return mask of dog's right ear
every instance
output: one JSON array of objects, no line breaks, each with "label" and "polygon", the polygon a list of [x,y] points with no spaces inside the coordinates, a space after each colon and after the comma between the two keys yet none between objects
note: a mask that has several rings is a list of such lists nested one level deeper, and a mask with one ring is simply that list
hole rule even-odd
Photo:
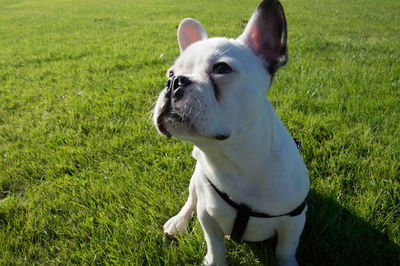
[{"label": "dog's right ear", "polygon": [[279,67],[285,65],[288,59],[288,54],[286,42],[287,40],[287,30],[286,21],[283,9],[278,0],[263,0],[255,11],[242,34],[237,38],[252,50],[257,55],[264,59],[267,64],[269,72],[273,75]]},{"label": "dog's right ear", "polygon": [[177,36],[178,36],[178,41],[181,53],[189,46],[194,43],[198,41],[203,40],[208,38],[208,36],[204,28],[197,20],[190,18],[184,18],[180,23]]}]

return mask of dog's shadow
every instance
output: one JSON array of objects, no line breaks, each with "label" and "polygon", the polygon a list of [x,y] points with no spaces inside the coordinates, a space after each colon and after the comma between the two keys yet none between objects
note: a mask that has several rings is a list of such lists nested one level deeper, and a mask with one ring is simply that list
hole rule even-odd
[{"label": "dog's shadow", "polygon": [[[336,201],[311,191],[308,197],[308,205],[307,220],[297,252],[297,258],[300,265],[400,265],[400,247],[390,240],[387,235],[379,231],[366,221],[357,216],[347,209],[341,206]],[[262,243],[253,243],[247,244],[249,248],[258,258],[261,265],[274,265],[274,251],[276,243],[276,237]],[[239,263],[234,256],[228,261],[228,265],[235,265]],[[230,247],[236,244],[229,243]]]}]

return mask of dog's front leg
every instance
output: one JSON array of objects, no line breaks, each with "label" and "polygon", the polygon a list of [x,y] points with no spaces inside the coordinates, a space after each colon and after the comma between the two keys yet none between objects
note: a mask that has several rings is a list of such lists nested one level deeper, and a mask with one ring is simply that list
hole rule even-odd
[{"label": "dog's front leg", "polygon": [[276,253],[277,265],[282,266],[297,266],[298,264],[295,256],[297,247],[300,239],[301,234],[303,230],[306,216],[304,212],[303,214],[293,217],[285,217],[285,220],[281,222],[278,226],[277,231],[277,236],[278,240],[276,248]]},{"label": "dog's front leg", "polygon": [[194,178],[192,178],[189,187],[189,196],[185,204],[182,208],[178,214],[168,220],[163,226],[164,234],[171,238],[175,238],[180,232],[184,231],[189,221],[191,215],[196,207],[197,203],[197,196],[195,186]]},{"label": "dog's front leg", "polygon": [[197,211],[199,220],[202,226],[207,246],[207,253],[203,261],[203,265],[214,265],[221,266],[226,265],[226,252],[224,240],[224,234],[222,230],[218,224],[213,217],[209,215],[205,209],[198,205]]}]

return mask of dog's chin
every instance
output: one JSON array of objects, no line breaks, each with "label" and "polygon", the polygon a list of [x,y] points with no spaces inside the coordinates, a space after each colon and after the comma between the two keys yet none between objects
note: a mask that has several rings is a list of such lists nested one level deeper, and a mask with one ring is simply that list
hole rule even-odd
[{"label": "dog's chin", "polygon": [[227,140],[230,136],[229,134],[204,134],[199,130],[191,123],[189,119],[177,113],[169,113],[167,114],[160,114],[157,119],[157,128],[160,133],[165,136],[169,138],[173,136],[178,139],[185,140],[190,142],[194,142],[202,140],[212,140],[223,141]]},{"label": "dog's chin", "polygon": [[158,116],[157,121],[157,126],[158,130],[161,134],[166,136],[169,137],[173,136],[175,137],[182,134],[186,135],[188,134],[192,134],[191,131],[193,131],[192,126],[187,118],[177,113],[173,112],[169,112],[167,113],[162,113]]}]

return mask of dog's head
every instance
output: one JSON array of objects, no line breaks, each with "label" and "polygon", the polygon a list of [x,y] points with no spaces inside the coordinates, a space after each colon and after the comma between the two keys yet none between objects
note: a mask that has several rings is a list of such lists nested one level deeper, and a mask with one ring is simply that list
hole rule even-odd
[{"label": "dog's head", "polygon": [[177,137],[195,143],[199,141],[225,141],[235,135],[246,131],[259,119],[264,107],[265,95],[271,83],[274,74],[278,68],[286,63],[288,58],[286,42],[287,33],[285,16],[282,7],[277,0],[263,0],[252,16],[244,31],[237,39],[217,38],[208,38],[206,31],[198,21],[190,18],[183,19],[178,28],[178,38],[181,54],[173,65],[167,72],[168,82],[158,98],[154,112],[154,122],[159,132],[164,135]]}]

